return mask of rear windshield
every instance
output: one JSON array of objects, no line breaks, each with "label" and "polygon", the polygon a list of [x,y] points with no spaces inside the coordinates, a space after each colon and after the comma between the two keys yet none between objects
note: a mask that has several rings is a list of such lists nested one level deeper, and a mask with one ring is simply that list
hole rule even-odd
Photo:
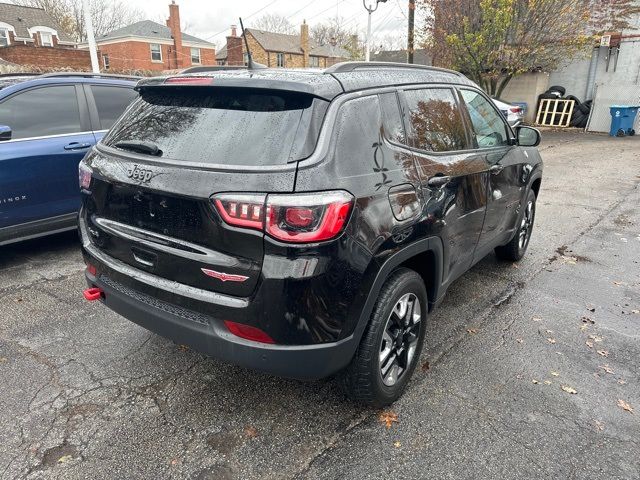
[{"label": "rear windshield", "polygon": [[328,102],[306,94],[285,91],[252,89],[183,87],[184,88],[162,87],[143,90],[140,96],[111,130],[102,142],[106,145],[116,148],[119,142],[149,142],[156,145],[161,152],[161,158],[200,163],[213,164],[264,166],[282,164],[308,157],[314,150],[320,127]]}]

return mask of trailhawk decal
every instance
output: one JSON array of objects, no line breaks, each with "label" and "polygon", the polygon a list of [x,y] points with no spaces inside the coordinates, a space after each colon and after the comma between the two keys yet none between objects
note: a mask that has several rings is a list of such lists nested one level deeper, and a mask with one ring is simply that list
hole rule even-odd
[{"label": "trailhawk decal", "polygon": [[5,198],[0,198],[0,204],[16,203],[18,202],[27,200],[27,196],[25,195],[22,195],[13,197]]},{"label": "trailhawk decal", "polygon": [[229,281],[234,282],[242,282],[246,281],[249,277],[248,276],[229,274],[223,272],[219,272],[209,269],[201,268],[202,272],[206,275],[220,280],[223,282]]}]

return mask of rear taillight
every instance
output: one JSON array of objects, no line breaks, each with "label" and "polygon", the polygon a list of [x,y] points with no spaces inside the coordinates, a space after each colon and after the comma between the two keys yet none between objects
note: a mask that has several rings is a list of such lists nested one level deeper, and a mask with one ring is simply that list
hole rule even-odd
[{"label": "rear taillight", "polygon": [[520,113],[522,109],[521,107],[510,107],[510,112],[515,113]]},{"label": "rear taillight", "polygon": [[81,190],[88,190],[90,186],[92,175],[92,170],[87,166],[83,163],[79,163],[79,186]]},{"label": "rear taillight", "polygon": [[340,234],[348,220],[353,204],[353,196],[343,191],[334,191],[305,194],[271,194],[267,196],[261,195],[233,194],[221,194],[213,197],[214,205],[224,221],[229,225],[260,230],[278,240],[293,243],[313,243],[333,239]]},{"label": "rear taillight", "polygon": [[213,84],[213,78],[207,77],[181,77],[170,77],[165,80],[165,84],[181,85],[204,86],[208,86]]}]

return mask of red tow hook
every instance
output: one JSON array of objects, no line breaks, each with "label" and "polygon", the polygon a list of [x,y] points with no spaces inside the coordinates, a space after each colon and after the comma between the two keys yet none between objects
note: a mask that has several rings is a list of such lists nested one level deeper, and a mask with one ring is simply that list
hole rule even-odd
[{"label": "red tow hook", "polygon": [[100,300],[102,297],[104,292],[99,288],[95,287],[91,288],[89,288],[83,291],[83,295],[86,300],[89,301],[93,301]]}]

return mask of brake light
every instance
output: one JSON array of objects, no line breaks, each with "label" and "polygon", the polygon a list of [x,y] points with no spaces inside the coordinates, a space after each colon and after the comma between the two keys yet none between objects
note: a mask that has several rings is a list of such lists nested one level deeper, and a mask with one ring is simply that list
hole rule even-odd
[{"label": "brake light", "polygon": [[87,166],[81,162],[78,167],[79,181],[79,186],[81,190],[88,190],[90,186],[92,175],[92,170]]},{"label": "brake light", "polygon": [[263,230],[265,205],[265,195],[222,194],[214,197],[214,204],[225,222],[230,225],[252,229]]},{"label": "brake light", "polygon": [[87,272],[91,275],[95,277],[97,274],[97,270],[95,266],[91,264],[87,264],[86,267]]},{"label": "brake light", "polygon": [[522,109],[521,107],[512,107],[508,110],[513,113],[520,113]]},{"label": "brake light", "polygon": [[214,205],[224,221],[229,225],[260,230],[278,240],[293,243],[312,243],[333,239],[341,233],[349,217],[353,204],[353,195],[343,191],[331,191],[306,194],[271,194],[267,196],[246,194],[220,194],[213,197]]},{"label": "brake light", "polygon": [[224,322],[229,332],[238,337],[257,342],[268,344],[275,344],[275,341],[266,333],[259,328],[226,320]]},{"label": "brake light", "polygon": [[193,86],[203,85],[207,86],[213,84],[213,78],[207,77],[170,77],[165,80],[164,84],[194,85]]}]

